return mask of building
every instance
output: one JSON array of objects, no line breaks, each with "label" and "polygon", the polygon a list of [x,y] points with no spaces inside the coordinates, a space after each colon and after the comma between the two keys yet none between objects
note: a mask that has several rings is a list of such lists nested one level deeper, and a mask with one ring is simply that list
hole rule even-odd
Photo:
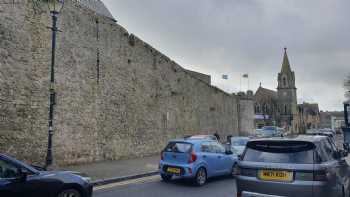
[{"label": "building", "polygon": [[299,121],[298,125],[299,127],[299,131],[305,131],[309,129],[318,129],[320,125],[320,116],[319,107],[317,103],[308,103],[304,102],[303,104],[299,104],[298,107],[298,113]]},{"label": "building", "polygon": [[[292,132],[300,132],[309,126],[312,127],[317,125],[319,120],[318,104],[303,104],[298,107],[297,100],[297,90],[295,80],[295,74],[291,67],[287,53],[287,48],[284,48],[284,53],[281,70],[278,74],[277,82],[278,80],[277,91],[264,88],[260,85],[254,96],[255,116],[255,122],[256,128],[260,128],[266,125],[272,125],[281,127]],[[309,125],[304,125],[309,123]]]},{"label": "building", "polygon": [[320,128],[330,128],[334,130],[338,130],[340,131],[341,126],[345,126],[344,113],[343,111],[321,111],[320,114]]}]

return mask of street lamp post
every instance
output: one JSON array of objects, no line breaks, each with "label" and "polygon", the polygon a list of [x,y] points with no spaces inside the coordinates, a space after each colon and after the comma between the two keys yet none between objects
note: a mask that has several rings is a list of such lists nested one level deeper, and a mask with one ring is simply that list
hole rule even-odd
[{"label": "street lamp post", "polygon": [[53,117],[56,93],[55,94],[54,84],[55,80],[54,75],[55,57],[56,43],[56,34],[58,30],[57,26],[57,22],[58,16],[60,13],[62,9],[64,4],[64,0],[47,0],[48,6],[52,19],[52,27],[50,28],[52,31],[52,50],[51,57],[50,78],[50,88],[49,109],[49,119],[48,124],[49,128],[48,133],[48,143],[46,161],[45,168],[47,168],[53,164],[52,146],[53,128]]}]

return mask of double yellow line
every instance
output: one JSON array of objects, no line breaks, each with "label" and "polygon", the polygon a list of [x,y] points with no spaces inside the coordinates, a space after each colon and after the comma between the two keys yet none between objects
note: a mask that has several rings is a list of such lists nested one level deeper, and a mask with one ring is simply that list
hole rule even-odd
[{"label": "double yellow line", "polygon": [[160,181],[160,176],[158,175],[153,175],[155,176],[144,177],[142,178],[129,180],[121,182],[115,183],[113,183],[105,185],[94,187],[94,191],[96,191],[108,189],[120,186],[123,186],[133,184],[139,184],[151,182]]}]

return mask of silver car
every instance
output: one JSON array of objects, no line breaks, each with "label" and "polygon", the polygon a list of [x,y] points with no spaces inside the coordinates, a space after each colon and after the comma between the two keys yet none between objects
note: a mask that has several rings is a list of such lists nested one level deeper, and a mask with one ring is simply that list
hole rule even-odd
[{"label": "silver car", "polygon": [[235,170],[237,187],[237,196],[240,197],[349,197],[349,167],[344,158],[347,156],[347,151],[337,149],[333,142],[326,136],[306,136],[301,136],[285,138],[275,138],[251,140],[247,145],[243,155],[241,157]]}]

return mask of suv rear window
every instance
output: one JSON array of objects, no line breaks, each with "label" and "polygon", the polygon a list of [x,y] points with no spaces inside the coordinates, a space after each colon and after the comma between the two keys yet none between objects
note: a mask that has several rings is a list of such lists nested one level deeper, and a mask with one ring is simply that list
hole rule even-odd
[{"label": "suv rear window", "polygon": [[314,163],[314,148],[315,146],[311,143],[307,142],[291,141],[255,141],[247,144],[247,148],[243,158],[244,161],[258,162],[275,163],[283,163],[304,164],[310,164]]},{"label": "suv rear window", "polygon": [[183,153],[187,153],[191,152],[192,148],[192,144],[188,143],[178,142],[170,142],[166,147],[164,150],[166,152],[170,152]]}]

